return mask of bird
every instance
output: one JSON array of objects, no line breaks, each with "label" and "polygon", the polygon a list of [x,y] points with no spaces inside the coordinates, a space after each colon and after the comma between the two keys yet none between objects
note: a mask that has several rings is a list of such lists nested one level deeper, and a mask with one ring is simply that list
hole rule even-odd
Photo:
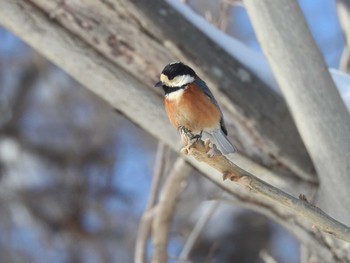
[{"label": "bird", "polygon": [[179,131],[188,131],[197,138],[209,139],[211,143],[215,144],[218,150],[225,155],[236,152],[236,149],[227,137],[227,130],[225,126],[223,115],[218,103],[210,90],[206,84],[195,72],[192,68],[181,62],[174,62],[165,66],[160,75],[160,81],[155,84],[155,87],[162,87],[164,92],[165,100],[165,110],[172,125]]}]

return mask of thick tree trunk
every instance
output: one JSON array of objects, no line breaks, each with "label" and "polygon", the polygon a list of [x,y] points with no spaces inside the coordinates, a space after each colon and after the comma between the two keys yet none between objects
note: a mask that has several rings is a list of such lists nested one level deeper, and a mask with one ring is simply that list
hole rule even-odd
[{"label": "thick tree trunk", "polygon": [[[310,172],[311,166],[300,140],[282,100],[251,75],[251,82],[245,83],[235,77],[238,70],[242,67],[162,1],[138,1],[134,2],[124,1],[48,1],[0,0],[0,23],[16,34],[87,87],[120,111],[131,120],[175,150],[179,150],[178,136],[168,122],[163,109],[162,96],[150,88],[163,66],[171,60],[178,58],[199,61],[210,77],[209,82],[220,83],[222,89],[216,91],[217,98],[224,106],[227,121],[235,126],[239,131],[244,132],[245,136],[234,135],[235,140],[242,139],[242,146],[251,145],[259,149],[260,156],[271,169],[311,180]],[[316,236],[309,225],[298,216],[278,207],[256,195],[231,183],[222,181],[220,174],[216,173],[209,167],[192,159],[187,159],[211,180],[243,202],[244,205],[273,217],[298,237],[316,255],[320,262],[330,262],[339,258],[344,262],[350,262],[347,257],[341,254],[339,249],[328,249],[335,246],[323,241],[321,236]],[[302,183],[293,176],[273,178],[270,172],[251,161],[247,168],[253,170],[269,182],[274,179],[280,187],[295,195],[307,192],[311,185]],[[209,65],[213,65],[224,73],[220,78],[215,76]],[[235,108],[231,103],[231,99],[235,99]],[[53,4],[52,9],[44,9]],[[167,14],[166,18],[159,14]],[[207,48],[199,48],[203,44]]]},{"label": "thick tree trunk", "polygon": [[[180,148],[180,137],[169,123],[163,108],[163,96],[155,93],[155,89],[150,89],[146,84],[139,81],[118,66],[114,65],[85,43],[52,20],[44,13],[31,4],[20,0],[16,1],[0,1],[0,19],[2,24],[20,36],[31,45],[74,77],[89,89],[105,100],[135,123],[168,145],[177,152]],[[248,162],[248,169],[258,170],[260,175],[269,181],[273,180],[282,188],[295,195],[301,192],[308,192],[309,185],[289,177],[283,179],[276,177],[271,177],[271,173],[252,162]],[[218,173],[193,159],[188,159],[194,166],[222,186],[221,177]]]},{"label": "thick tree trunk", "polygon": [[350,183],[350,116],[338,92],[321,55],[312,37],[297,1],[283,0],[245,0],[245,3],[262,47],[266,55],[287,102],[305,144],[316,167],[321,183],[319,194],[319,200],[323,208],[336,218],[346,224],[350,224],[350,196],[348,187]]},{"label": "thick tree trunk", "polygon": [[127,1],[123,0],[103,1],[88,0],[83,1],[39,0],[26,0],[42,10],[44,14],[93,48],[114,64],[132,75],[145,85],[151,87],[157,79],[162,68],[168,63],[175,60],[181,60],[194,66],[200,75],[205,75],[205,80],[209,83],[223,108],[230,136],[232,140],[242,152],[271,169],[281,174],[295,175],[310,181],[316,181],[312,174],[313,169],[311,162],[292,121],[287,108],[283,100],[250,73],[246,71],[250,77],[250,81],[240,80],[238,72],[245,68],[225,52],[212,41],[185,19],[164,1],[156,0],[142,1],[144,0]]}]

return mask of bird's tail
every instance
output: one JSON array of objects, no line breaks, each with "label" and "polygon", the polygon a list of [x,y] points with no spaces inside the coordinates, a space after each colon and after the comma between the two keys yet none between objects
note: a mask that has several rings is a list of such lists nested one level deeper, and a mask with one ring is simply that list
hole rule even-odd
[{"label": "bird's tail", "polygon": [[211,139],[212,143],[214,143],[220,152],[225,155],[228,154],[236,152],[236,149],[228,139],[221,129],[218,129],[210,133],[210,138],[208,139]]}]

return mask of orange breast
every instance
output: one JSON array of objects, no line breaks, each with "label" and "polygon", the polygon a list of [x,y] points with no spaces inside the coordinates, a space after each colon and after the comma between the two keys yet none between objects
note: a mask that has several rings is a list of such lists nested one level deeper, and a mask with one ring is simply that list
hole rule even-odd
[{"label": "orange breast", "polygon": [[217,106],[205,95],[203,91],[199,89],[196,85],[190,84],[183,94],[171,100],[166,98],[165,101],[165,108],[171,123],[177,129],[181,126],[183,126],[195,133],[199,133],[202,129],[213,129],[219,127],[221,117],[221,113]]}]

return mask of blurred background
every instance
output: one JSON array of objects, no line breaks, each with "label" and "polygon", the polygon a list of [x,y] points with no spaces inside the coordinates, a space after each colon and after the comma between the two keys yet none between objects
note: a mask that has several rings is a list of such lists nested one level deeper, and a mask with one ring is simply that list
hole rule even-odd
[{"label": "blurred background", "polygon": [[[154,172],[155,157],[160,145],[154,138],[116,112],[105,103],[29,47],[14,35],[0,27],[0,262],[132,262],[139,221],[146,206]],[[233,204],[215,203],[211,218],[195,244],[190,257],[193,262],[279,262],[292,263],[300,262],[300,250],[298,241],[278,224],[263,216]],[[172,262],[176,262],[188,235],[198,219],[221,195],[221,190],[193,171],[181,195],[172,228],[169,252]],[[300,4],[319,47],[329,67],[338,68],[345,41],[339,24],[335,0],[299,0]],[[183,2],[223,31],[256,50],[260,50],[246,12],[239,2],[233,1],[192,0]],[[176,154],[165,148],[165,168],[163,180],[175,158]],[[230,246],[219,246],[229,242]]]}]

